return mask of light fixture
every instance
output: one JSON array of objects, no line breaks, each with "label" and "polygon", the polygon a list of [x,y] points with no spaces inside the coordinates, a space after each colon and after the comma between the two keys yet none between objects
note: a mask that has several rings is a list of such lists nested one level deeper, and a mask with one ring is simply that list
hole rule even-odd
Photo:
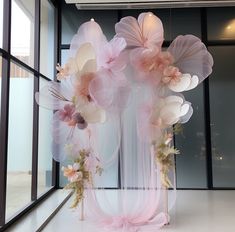
[{"label": "light fixture", "polygon": [[112,0],[64,0],[69,4],[76,4],[77,8],[80,9],[126,9],[131,8],[129,9],[157,8],[155,7],[162,8],[167,8],[172,7],[170,8],[189,7],[205,7],[226,6],[235,6],[235,0],[213,0],[215,1],[209,0],[172,0],[174,1],[166,0]]}]

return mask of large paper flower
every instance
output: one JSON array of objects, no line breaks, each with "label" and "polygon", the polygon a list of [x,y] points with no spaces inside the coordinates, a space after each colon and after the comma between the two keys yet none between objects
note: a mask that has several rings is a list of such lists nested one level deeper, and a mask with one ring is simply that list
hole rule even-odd
[{"label": "large paper flower", "polygon": [[82,24],[79,28],[77,34],[74,35],[70,44],[69,57],[75,57],[76,54],[81,45],[85,43],[90,43],[95,50],[97,52],[107,41],[107,40],[100,27],[94,20],[95,19],[91,19],[91,20],[87,22]]},{"label": "large paper flower", "polygon": [[164,98],[156,98],[150,103],[146,103],[142,105],[139,109],[139,114],[137,118],[138,134],[141,139],[146,140],[151,140],[149,141],[156,140],[161,136],[163,130],[168,128],[172,126],[177,123],[184,123],[188,121],[192,115],[193,109],[192,111],[191,103],[185,101],[183,97],[181,96],[172,95]]},{"label": "large paper flower", "polygon": [[89,87],[89,91],[92,97],[97,104],[106,109],[112,108],[121,109],[126,103],[128,96],[129,90],[128,83],[123,73],[123,70],[126,66],[126,61],[122,53],[126,46],[126,41],[122,38],[113,38],[110,42],[105,44],[105,46],[101,48],[98,54],[98,67],[99,71],[96,76],[91,82]]},{"label": "large paper flower", "polygon": [[74,134],[75,128],[80,129],[84,129],[91,123],[102,123],[105,121],[106,117],[105,111],[96,104],[92,99],[89,93],[89,85],[92,79],[95,77],[97,69],[94,49],[90,43],[84,43],[78,50],[75,57],[70,59],[68,62],[68,67],[71,61],[73,68],[70,78],[62,79],[60,83],[52,82],[41,90],[40,93],[36,93],[36,99],[39,105],[40,105],[53,110],[57,110],[54,115],[53,120],[53,133],[54,141],[59,143],[71,140]]},{"label": "large paper flower", "polygon": [[172,95],[165,98],[161,98],[160,101],[155,103],[152,110],[152,114],[150,120],[151,124],[155,126],[159,126],[161,128],[166,128],[180,122],[181,123],[186,121],[186,119],[185,118],[182,122],[181,118],[186,116],[190,117],[187,119],[188,121],[191,116],[191,112],[190,107],[191,109],[191,103],[187,102],[184,101],[183,97],[179,96]]},{"label": "large paper flower", "polygon": [[122,18],[115,26],[116,34],[117,37],[121,37],[125,39],[127,43],[128,48],[135,48],[142,47],[147,48],[153,50],[159,50],[159,52],[163,41],[163,28],[161,20],[156,16],[150,12],[146,13],[141,13],[138,18],[138,21],[133,17],[130,16]]},{"label": "large paper flower", "polygon": [[168,86],[172,91],[179,92],[190,90],[194,88],[201,82],[209,75],[211,74],[212,70],[213,63],[213,59],[211,55],[208,51],[206,47],[201,41],[200,39],[192,35],[187,35],[183,36],[178,36],[171,44],[168,49],[168,51],[172,55],[174,59],[173,66],[177,67],[179,71],[182,75],[178,75],[178,79],[177,82],[169,82]]},{"label": "large paper flower", "polygon": [[115,28],[117,37],[122,37],[126,40],[127,44],[127,48],[131,49],[130,52],[130,61],[132,65],[135,69],[134,79],[138,81],[147,81],[152,84],[157,85],[161,80],[159,73],[158,66],[161,65],[161,60],[163,61],[160,53],[163,40],[163,28],[161,20],[150,12],[139,14],[138,21],[133,17],[126,17],[122,18],[120,22],[116,24]]}]

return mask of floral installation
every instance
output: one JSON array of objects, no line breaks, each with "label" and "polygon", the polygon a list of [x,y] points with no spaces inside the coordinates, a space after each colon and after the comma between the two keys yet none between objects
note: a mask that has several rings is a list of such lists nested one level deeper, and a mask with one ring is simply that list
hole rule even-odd
[{"label": "floral installation", "polygon": [[156,16],[150,12],[140,14],[137,20],[130,16],[122,18],[120,22],[115,25],[116,36],[124,38],[127,43],[127,52],[129,61],[133,68],[135,81],[153,86],[154,92],[152,98],[139,107],[139,113],[137,118],[138,135],[143,140],[148,140],[150,144],[154,145],[156,164],[160,164],[162,185],[167,188],[172,186],[167,174],[175,166],[172,162],[171,155],[180,153],[171,145],[172,135],[167,132],[176,124],[186,123],[194,113],[190,102],[185,101],[184,97],[180,92],[188,91],[195,88],[201,82],[212,73],[213,59],[206,47],[198,37],[192,35],[178,36],[170,45],[166,51],[161,50],[164,38],[163,33],[163,26],[161,20]]},{"label": "floral installation", "polygon": [[169,172],[174,166],[173,155],[177,155],[181,152],[172,145],[173,140],[173,136],[178,134],[183,131],[182,130],[181,124],[175,124],[173,129],[169,132],[165,131],[165,133],[164,133],[159,141],[153,141],[152,145],[154,149],[154,153],[156,165],[160,165],[161,180],[163,187],[168,188],[172,188],[174,187],[170,180],[168,176]]},{"label": "floral installation", "polygon": [[74,165],[69,165],[66,167],[62,167],[62,171],[63,171],[65,177],[67,177],[69,182],[65,187],[65,189],[70,189],[74,190],[75,194],[75,198],[73,203],[71,207],[74,208],[84,199],[84,192],[85,188],[93,185],[93,176],[96,174],[101,175],[103,170],[100,166],[100,163],[98,158],[92,155],[91,151],[83,149],[84,150],[80,150],[78,155],[73,164]]},{"label": "floral installation", "polygon": [[[138,231],[139,227],[150,224],[160,228],[169,222],[168,212],[156,214],[159,201],[155,203],[155,195],[152,190],[143,209],[135,215],[130,214],[111,216],[103,212],[96,199],[94,193],[85,195],[86,191],[95,189],[95,175],[101,175],[109,163],[97,147],[101,136],[98,132],[101,126],[110,123],[112,117],[117,118],[116,123],[122,130],[128,122],[121,122],[122,112],[131,107],[129,103],[134,89],[140,92],[147,89],[147,95],[137,105],[136,118],[134,120],[140,147],[144,144],[149,148],[150,163],[154,163],[158,172],[152,172],[152,165],[146,172],[147,179],[144,183],[149,183],[148,189],[153,189],[157,191],[166,190],[171,187],[175,188],[175,184],[170,181],[169,172],[174,169],[173,156],[180,153],[173,145],[173,136],[179,131],[181,124],[185,123],[191,118],[193,111],[191,103],[185,100],[183,92],[191,90],[197,86],[212,73],[213,58],[199,38],[193,35],[181,35],[175,38],[167,49],[163,51],[164,31],[161,20],[150,11],[139,15],[137,19],[131,16],[123,17],[115,26],[115,35],[109,42],[104,35],[100,26],[93,19],[82,24],[72,39],[67,62],[63,66],[57,65],[57,80],[49,83],[40,90],[35,96],[37,103],[41,106],[54,111],[52,126],[53,148],[53,158],[60,162],[67,158],[72,157],[71,165],[62,168],[64,176],[68,178],[68,185],[64,188],[75,190],[75,199],[72,207],[76,207],[88,196],[88,201],[93,202],[95,217],[100,219],[111,231],[124,228],[128,231]],[[156,174],[160,180],[160,187],[154,185]],[[122,151],[119,137],[118,148],[113,150]],[[124,199],[121,206],[125,208],[126,199]],[[125,172],[119,176],[125,180]],[[145,164],[137,166],[142,170]],[[120,152],[115,152],[116,159]]]}]

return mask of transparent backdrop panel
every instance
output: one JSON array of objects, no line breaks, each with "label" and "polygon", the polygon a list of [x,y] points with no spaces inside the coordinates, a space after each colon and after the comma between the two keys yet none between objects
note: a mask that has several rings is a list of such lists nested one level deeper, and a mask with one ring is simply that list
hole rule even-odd
[{"label": "transparent backdrop panel", "polygon": [[215,63],[214,68],[212,75],[210,79],[210,101],[211,123],[212,156],[213,162],[213,181],[214,187],[235,187],[235,151],[234,147],[235,141],[234,133],[235,129],[235,109],[234,105],[235,93],[235,75],[234,71],[235,59],[235,46],[218,46],[214,47],[209,47],[209,49],[212,54],[214,58]]},{"label": "transparent backdrop panel", "polygon": [[27,0],[12,0],[12,4],[11,25],[11,53],[19,59],[25,63],[33,67],[34,63],[34,36],[35,6],[35,1]]},{"label": "transparent backdrop panel", "polygon": [[12,62],[11,64],[10,83],[9,114],[8,135],[8,151],[7,174],[7,184],[6,207],[6,215],[8,219],[11,216],[31,202],[31,188],[32,166],[32,153],[33,119],[33,75]]},{"label": "transparent backdrop panel", "polygon": [[235,40],[235,7],[226,7],[224,8],[208,8],[207,13],[208,11],[208,19],[207,17],[208,25],[208,39],[211,40]]},{"label": "transparent backdrop panel", "polygon": [[183,130],[182,133],[175,136],[175,146],[180,150],[180,154],[176,156],[176,163],[177,185],[178,188],[207,188],[206,158],[206,153],[205,130],[205,122],[204,101],[204,97],[203,84],[200,84],[197,88],[188,92],[184,94],[186,99],[191,102],[194,110],[193,116],[191,117],[190,121],[182,125]]}]

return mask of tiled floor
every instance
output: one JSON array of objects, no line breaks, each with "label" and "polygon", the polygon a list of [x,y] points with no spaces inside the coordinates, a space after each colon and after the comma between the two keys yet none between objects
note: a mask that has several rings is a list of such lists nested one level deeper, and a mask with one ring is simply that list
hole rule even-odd
[{"label": "tiled floor", "polygon": [[[196,191],[186,190],[184,191],[178,191],[177,202],[175,208],[171,212],[171,224],[160,230],[166,232],[235,232],[235,191]],[[73,232],[99,232],[104,231],[90,224],[86,221],[80,222],[77,214],[72,212],[69,208],[71,203],[69,201],[58,213],[46,227],[43,231],[46,232],[62,232],[66,231]]]}]

